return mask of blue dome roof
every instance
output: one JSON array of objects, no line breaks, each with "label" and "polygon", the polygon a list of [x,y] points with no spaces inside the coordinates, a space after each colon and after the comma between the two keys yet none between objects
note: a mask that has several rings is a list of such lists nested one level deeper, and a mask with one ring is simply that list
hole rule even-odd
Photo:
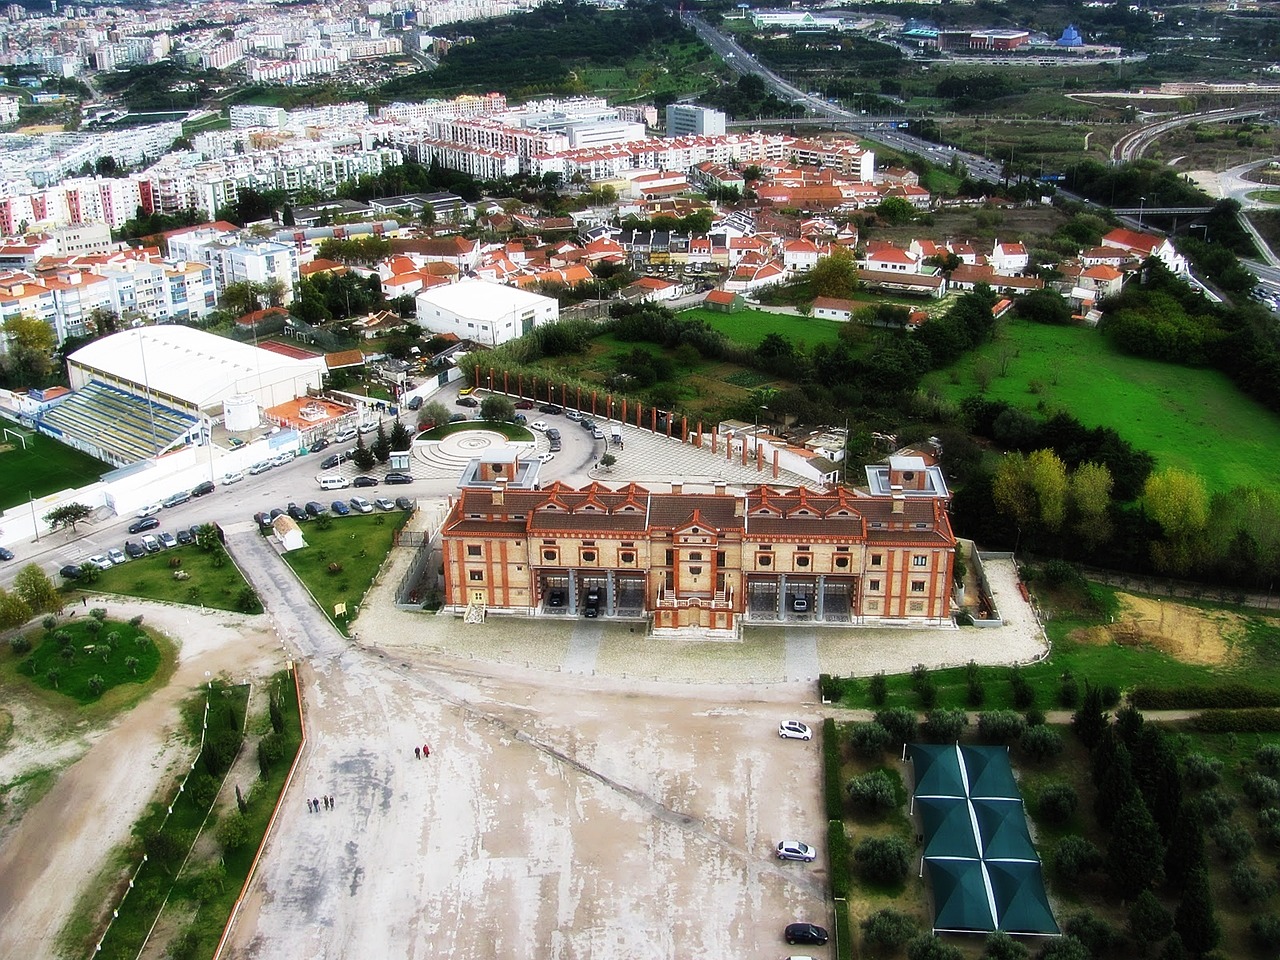
[{"label": "blue dome roof", "polygon": [[1069,24],[1064,31],[1060,38],[1056,41],[1056,45],[1061,46],[1070,47],[1083,46],[1085,42],[1073,24]]}]

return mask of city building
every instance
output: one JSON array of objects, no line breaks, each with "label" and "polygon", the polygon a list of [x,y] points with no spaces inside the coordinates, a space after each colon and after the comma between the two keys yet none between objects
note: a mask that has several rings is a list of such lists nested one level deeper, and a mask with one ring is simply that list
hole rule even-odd
[{"label": "city building", "polygon": [[726,117],[723,112],[690,104],[674,103],[666,107],[666,137],[703,136],[724,136],[726,132]]},{"label": "city building", "polygon": [[487,346],[495,346],[529,333],[534,327],[559,320],[559,306],[555,299],[484,280],[468,279],[423,290],[416,298],[416,320],[419,326],[434,333],[449,334]]}]

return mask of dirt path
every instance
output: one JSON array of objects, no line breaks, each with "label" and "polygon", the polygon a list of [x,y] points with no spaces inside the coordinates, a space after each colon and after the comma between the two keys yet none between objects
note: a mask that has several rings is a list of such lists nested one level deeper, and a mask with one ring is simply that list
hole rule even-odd
[{"label": "dirt path", "polygon": [[147,625],[168,635],[179,647],[179,662],[172,680],[106,728],[87,738],[87,752],[62,773],[53,787],[27,814],[0,846],[0,957],[54,957],[57,935],[68,918],[86,881],[102,870],[111,851],[128,839],[130,829],[152,797],[153,786],[179,767],[191,751],[173,735],[180,725],[179,703],[208,678],[226,674],[237,679],[257,678],[281,668],[285,657],[265,617],[247,617],[221,612],[132,601],[107,603],[111,617],[125,619],[143,613]]}]

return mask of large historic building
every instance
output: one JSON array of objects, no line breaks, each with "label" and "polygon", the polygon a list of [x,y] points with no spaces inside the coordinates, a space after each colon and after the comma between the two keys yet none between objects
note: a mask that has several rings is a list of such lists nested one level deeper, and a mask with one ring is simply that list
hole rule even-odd
[{"label": "large historic building", "polygon": [[744,623],[804,620],[809,622],[942,624],[950,618],[955,541],[943,497],[861,496],[844,488],[825,494],[802,489],[784,492],[764,485],[738,495],[717,484],[713,492],[686,492],[679,483],[659,493],[633,484],[615,490],[597,483],[578,490],[556,482],[542,489],[515,489],[500,472],[489,483],[464,486],[445,523],[442,540],[447,605],[456,613],[581,614],[652,619],[654,631],[733,633]]}]

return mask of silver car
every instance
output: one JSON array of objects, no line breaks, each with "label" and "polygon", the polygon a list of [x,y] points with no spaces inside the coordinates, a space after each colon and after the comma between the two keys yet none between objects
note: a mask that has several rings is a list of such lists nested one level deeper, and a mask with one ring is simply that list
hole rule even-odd
[{"label": "silver car", "polygon": [[776,847],[776,855],[779,860],[790,860],[806,862],[813,862],[817,856],[816,849],[805,843],[795,840],[785,840],[779,842]]},{"label": "silver car", "polygon": [[779,727],[779,737],[784,738],[799,739],[807,741],[812,738],[812,729],[806,724],[797,720],[789,720],[781,723]]}]

